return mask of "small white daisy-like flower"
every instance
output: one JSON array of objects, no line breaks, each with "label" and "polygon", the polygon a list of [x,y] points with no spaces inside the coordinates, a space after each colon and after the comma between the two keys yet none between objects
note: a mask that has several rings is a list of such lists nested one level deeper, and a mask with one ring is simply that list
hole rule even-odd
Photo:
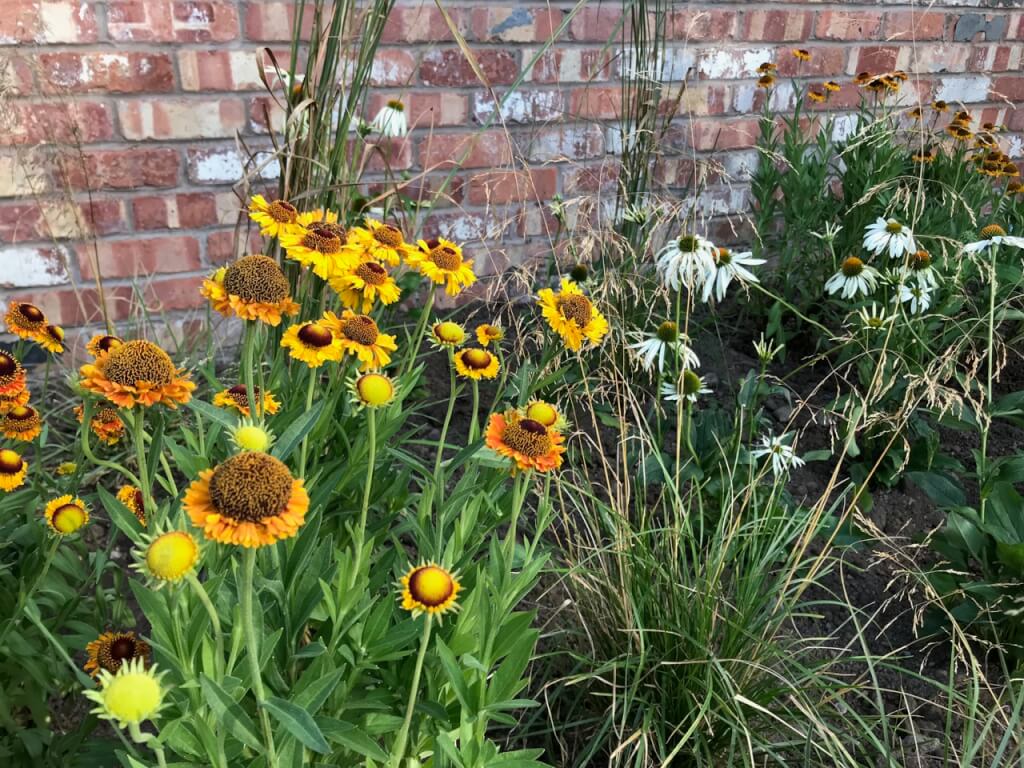
[{"label": "small white daisy-like flower", "polygon": [[676,323],[667,320],[659,326],[655,333],[627,346],[637,354],[641,367],[648,372],[655,369],[660,373],[664,371],[666,353],[671,350],[678,356],[684,368],[697,367],[701,364],[696,354],[690,346],[688,337],[684,334],[680,334]]},{"label": "small white daisy-like flower", "polygon": [[916,248],[914,237],[910,228],[893,219],[884,219],[879,217],[875,223],[866,227],[863,242],[863,247],[875,255],[888,251],[890,258],[902,258],[905,254],[914,252]]},{"label": "small white daisy-like flower", "polygon": [[715,248],[711,242],[700,236],[686,234],[670,242],[659,252],[656,262],[657,271],[666,287],[677,291],[684,287],[692,291],[701,287],[715,268],[713,253]]},{"label": "small white daisy-like flower", "polygon": [[661,386],[661,394],[666,401],[677,402],[684,400],[691,403],[696,403],[699,395],[710,394],[712,390],[707,387],[704,379],[691,370],[686,369],[677,382],[664,382]]},{"label": "small white daisy-like flower", "polygon": [[936,272],[933,268],[930,254],[922,248],[907,256],[906,262],[899,272],[899,282],[915,282],[922,287],[930,289],[938,287],[938,277]]},{"label": "small white daisy-like flower", "polygon": [[703,302],[708,302],[713,290],[716,301],[720,302],[724,300],[730,283],[734,278],[741,282],[759,283],[758,278],[745,267],[758,266],[764,264],[766,260],[753,258],[750,251],[735,253],[726,248],[716,248],[713,253],[715,267],[704,284],[701,298]]},{"label": "small white daisy-like flower", "polygon": [[1003,228],[997,224],[991,224],[981,229],[980,234],[982,239],[965,245],[963,250],[968,253],[974,253],[986,250],[994,245],[1007,245],[1018,248],[1024,248],[1024,238],[1015,236],[1008,236]]},{"label": "small white daisy-like flower", "polygon": [[858,294],[868,295],[876,289],[879,275],[875,269],[867,265],[858,257],[852,256],[844,260],[839,271],[829,278],[825,285],[826,291],[831,295],[841,292],[842,298],[847,299],[854,297]]},{"label": "small white daisy-like flower", "polygon": [[903,284],[899,286],[899,294],[895,297],[898,302],[906,304],[909,303],[910,312],[913,314],[921,314],[927,310],[931,303],[931,294],[930,290],[927,286]]},{"label": "small white daisy-like flower", "polygon": [[861,308],[858,313],[860,320],[861,326],[864,330],[872,333],[880,331],[885,331],[895,318],[895,315],[886,313],[883,307],[880,311],[873,301],[870,308],[866,307]]},{"label": "small white daisy-like flower", "polygon": [[790,468],[803,466],[805,461],[796,455],[793,446],[785,442],[787,435],[778,436],[768,435],[761,437],[761,447],[755,449],[750,452],[751,457],[755,459],[770,455],[773,473],[777,476],[782,474]]},{"label": "small white daisy-like flower", "polygon": [[386,138],[399,138],[408,135],[408,121],[403,103],[399,100],[390,100],[377,114],[371,122],[371,129]]}]

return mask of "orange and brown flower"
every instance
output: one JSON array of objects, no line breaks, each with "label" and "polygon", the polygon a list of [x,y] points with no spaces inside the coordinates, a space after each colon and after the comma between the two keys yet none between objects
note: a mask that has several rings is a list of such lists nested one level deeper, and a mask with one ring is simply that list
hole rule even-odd
[{"label": "orange and brown flower", "polygon": [[232,314],[241,319],[259,321],[274,326],[280,324],[282,315],[296,315],[300,307],[290,298],[288,281],[275,259],[262,255],[256,254],[241,257],[227,267],[219,270],[204,281],[201,290],[202,295],[210,300],[214,309],[226,317]]},{"label": "orange and brown flower", "polygon": [[13,397],[26,389],[26,373],[20,363],[13,355],[6,351],[0,349],[0,397],[4,396]]},{"label": "orange and brown flower", "polygon": [[5,322],[8,331],[24,339],[36,341],[47,325],[47,320],[43,311],[31,303],[19,302],[15,300],[10,302],[5,318]]},{"label": "orange and brown flower", "polygon": [[95,677],[99,676],[100,669],[115,674],[122,665],[139,658],[147,668],[151,662],[151,649],[148,644],[136,636],[134,632],[105,632],[95,640],[88,643],[86,649],[89,657],[83,669]]},{"label": "orange and brown flower", "polygon": [[499,454],[513,460],[519,469],[546,472],[556,469],[561,465],[565,451],[564,436],[555,429],[548,427],[536,420],[523,417],[517,410],[508,410],[503,413],[495,413],[490,416],[485,433],[485,444]]},{"label": "orange and brown flower", "polygon": [[143,340],[132,340],[123,343],[99,355],[94,363],[83,365],[80,369],[83,387],[123,408],[132,408],[136,403],[146,406],[162,403],[172,408],[188,402],[196,385],[184,370],[176,368],[169,355],[154,343]]},{"label": "orange and brown flower", "polygon": [[[100,406],[90,418],[90,428],[99,440],[108,445],[114,445],[119,441],[125,430],[125,424],[118,414],[117,409],[109,406]],[[84,408],[81,404],[73,409],[80,424],[84,417]]]},{"label": "orange and brown flower", "polygon": [[[214,394],[213,405],[224,408],[233,408],[246,417],[250,416],[248,390],[244,384],[239,384]],[[276,414],[280,408],[280,404],[274,397],[273,393],[269,391],[261,394],[259,387],[254,387],[255,399],[259,402],[258,409],[261,415],[266,414]]]},{"label": "orange and brown flower", "polygon": [[40,434],[42,427],[42,421],[38,412],[29,405],[12,407],[0,420],[0,432],[10,440],[31,441]]}]

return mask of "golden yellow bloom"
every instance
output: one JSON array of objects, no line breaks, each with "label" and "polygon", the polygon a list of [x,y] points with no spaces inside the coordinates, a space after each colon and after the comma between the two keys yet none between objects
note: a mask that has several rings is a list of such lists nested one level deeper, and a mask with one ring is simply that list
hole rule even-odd
[{"label": "golden yellow bloom", "polygon": [[446,569],[434,563],[428,563],[412,568],[401,580],[402,591],[401,596],[402,608],[411,612],[416,616],[425,613],[432,615],[442,615],[452,610],[457,610],[456,602],[461,586],[455,575]]},{"label": "golden yellow bloom", "polygon": [[299,211],[291,204],[283,200],[275,200],[269,203],[264,196],[257,194],[250,199],[248,211],[250,219],[257,223],[260,228],[260,234],[265,236],[276,237],[281,233],[299,224]]},{"label": "golden yellow bloom", "polygon": [[152,342],[141,340],[134,340],[122,343],[99,355],[94,363],[84,365],[79,369],[82,376],[81,384],[85,389],[104,397],[122,408],[132,408],[136,403],[147,407],[161,402],[172,408],[188,402],[196,385],[182,369],[177,369],[168,354]]},{"label": "golden yellow bloom", "polygon": [[182,506],[194,525],[202,529],[205,537],[213,541],[247,547],[260,547],[294,536],[303,523],[309,506],[309,498],[302,479],[294,479],[285,464],[276,458],[261,452],[244,452],[229,458],[213,469],[203,471],[187,490]]},{"label": "golden yellow bloom", "polygon": [[115,676],[106,670],[99,670],[99,688],[85,691],[85,696],[99,705],[90,711],[103,719],[115,721],[122,727],[137,726],[146,720],[155,718],[163,705],[164,691],[161,680],[163,673],[157,674],[155,663],[147,669],[140,658],[124,662]]},{"label": "golden yellow bloom", "polygon": [[942,100],[937,100],[932,102],[931,106],[932,110],[938,113],[944,113],[948,111],[949,108],[948,103]]},{"label": "golden yellow bloom", "polygon": [[466,331],[460,324],[450,321],[438,322],[432,326],[431,337],[431,343],[436,346],[441,347],[457,347],[462,345],[466,338]]},{"label": "golden yellow bloom", "polygon": [[327,277],[329,284],[338,293],[344,307],[367,314],[373,309],[375,301],[379,299],[382,304],[387,305],[397,302],[402,292],[385,267],[375,261],[364,261],[350,268],[341,270]]},{"label": "golden yellow bloom", "polygon": [[360,371],[374,370],[384,367],[391,361],[390,352],[397,350],[395,336],[381,333],[375,321],[369,316],[356,314],[349,310],[345,310],[340,318],[332,312],[326,312],[322,324],[337,337],[344,352],[356,356],[360,363]]},{"label": "golden yellow bloom", "polygon": [[266,256],[256,254],[241,257],[203,282],[201,293],[210,300],[214,309],[227,317],[232,314],[243,320],[257,320],[273,326],[280,324],[282,315],[296,315],[300,307],[290,298],[288,280],[275,260]]},{"label": "golden yellow bloom", "polygon": [[11,440],[31,441],[40,434],[42,427],[42,422],[38,412],[29,405],[12,407],[0,420],[0,433]]},{"label": "golden yellow bloom", "polygon": [[4,491],[11,491],[19,487],[23,484],[29,467],[28,463],[16,451],[3,448],[0,452],[0,488]]},{"label": "golden yellow bloom", "polygon": [[361,406],[373,408],[382,407],[391,403],[394,399],[396,392],[394,384],[390,377],[380,373],[367,373],[349,380],[349,388],[355,401]]},{"label": "golden yellow bloom", "polygon": [[[95,412],[90,421],[90,427],[94,434],[103,442],[108,445],[113,445],[117,443],[125,431],[125,426],[116,409],[108,406],[101,406]],[[84,417],[84,408],[81,404],[73,409],[80,424]]]},{"label": "golden yellow bloom", "polygon": [[538,297],[543,315],[552,329],[562,337],[567,347],[573,351],[579,351],[585,339],[594,345],[598,345],[610,329],[603,315],[593,305],[572,280],[563,277],[558,295],[550,288],[539,290]]},{"label": "golden yellow bloom", "polygon": [[826,98],[826,94],[824,91],[820,91],[813,89],[808,89],[807,96],[813,101],[819,103],[825,102]]},{"label": "golden yellow bloom", "polygon": [[124,342],[119,337],[110,335],[94,335],[86,345],[86,349],[93,357],[97,357],[102,352],[106,352],[115,346]]},{"label": "golden yellow bloom", "polygon": [[137,659],[146,667],[151,663],[151,648],[146,642],[136,637],[135,632],[104,632],[97,639],[87,644],[88,659],[84,666],[84,670],[97,678],[101,669],[114,674],[125,664]]},{"label": "golden yellow bloom", "polygon": [[522,413],[525,418],[534,420],[549,428],[562,432],[568,427],[568,421],[564,415],[553,405],[545,401],[537,400],[531,400]]},{"label": "golden yellow bloom", "polygon": [[776,81],[776,77],[773,73],[769,72],[760,76],[757,81],[757,87],[766,89],[772,87]]},{"label": "golden yellow bloom", "polygon": [[45,507],[44,514],[47,523],[53,532],[59,535],[68,535],[76,532],[89,522],[89,514],[87,508],[83,501],[70,495],[65,495],[50,501]]},{"label": "golden yellow bloom", "polygon": [[8,331],[24,339],[36,340],[47,324],[46,316],[39,308],[32,304],[15,301],[11,301],[5,317],[5,321]]},{"label": "golden yellow bloom", "polygon": [[483,347],[488,347],[493,341],[496,345],[504,339],[504,331],[500,326],[492,324],[479,324],[475,331],[478,342]]},{"label": "golden yellow bloom", "polygon": [[307,227],[295,229],[280,236],[279,241],[285,249],[288,258],[312,269],[317,276],[327,280],[334,272],[355,266],[359,260],[357,255],[346,250],[345,246],[348,239],[348,233],[342,225],[331,222],[314,222]]},{"label": "golden yellow bloom", "polygon": [[245,417],[231,432],[231,440],[240,451],[251,451],[266,452],[274,442],[274,436],[264,425],[262,421],[254,421]]},{"label": "golden yellow bloom", "polygon": [[35,339],[39,345],[48,351],[55,354],[61,354],[64,350],[64,342],[65,334],[62,328],[58,326],[47,324],[40,333],[36,335]]},{"label": "golden yellow bloom", "polygon": [[489,418],[485,433],[485,444],[500,455],[511,458],[519,469],[547,472],[560,467],[565,453],[564,438],[558,431],[531,418],[525,418],[513,408],[503,413],[494,413]]},{"label": "golden yellow bloom", "polygon": [[[248,391],[244,384],[238,384],[232,387],[216,393],[213,398],[213,404],[219,407],[237,410],[242,415],[248,417],[250,413]],[[261,396],[261,391],[258,387],[254,387],[254,394],[261,414],[276,414],[280,408],[280,404],[275,398],[272,392],[268,391]]]},{"label": "golden yellow bloom", "polygon": [[840,84],[832,80],[830,80],[823,83],[823,87],[826,91],[831,92],[837,92],[841,90]]},{"label": "golden yellow bloom", "polygon": [[78,466],[77,463],[70,461],[66,461],[59,464],[56,469],[56,474],[59,476],[65,476],[73,474],[77,471]]},{"label": "golden yellow bloom", "polygon": [[27,404],[30,399],[30,392],[26,387],[17,392],[12,394],[6,394],[0,393],[0,414],[4,414],[13,408]]},{"label": "golden yellow bloom", "polygon": [[497,357],[484,349],[476,348],[466,348],[454,353],[454,363],[459,376],[475,380],[495,378],[499,371],[499,362]]},{"label": "golden yellow bloom", "polygon": [[125,485],[120,488],[116,497],[137,519],[144,528],[148,524],[145,513],[144,498],[140,489],[130,485]]},{"label": "golden yellow bloom", "polygon": [[958,123],[952,123],[946,127],[945,131],[957,141],[964,142],[968,141],[973,136],[972,132]]},{"label": "golden yellow bloom", "polygon": [[199,544],[189,532],[174,530],[146,538],[144,549],[133,551],[138,561],[133,567],[151,578],[157,589],[161,588],[164,584],[178,582],[194,569],[199,559],[200,553]]},{"label": "golden yellow bloom", "polygon": [[1011,195],[1015,195],[1019,194],[1024,191],[1024,185],[1020,182],[1014,181],[1008,183],[1005,190],[1007,194]]},{"label": "golden yellow bloom", "polygon": [[303,362],[311,368],[319,367],[326,362],[339,362],[346,352],[342,347],[340,335],[334,333],[325,322],[308,322],[290,326],[282,336],[281,346],[289,350],[290,356]]},{"label": "golden yellow bloom", "polygon": [[870,72],[862,71],[856,75],[854,79],[854,83],[861,86],[865,85],[874,80],[874,76]]},{"label": "golden yellow bloom", "polygon": [[450,241],[440,238],[429,241],[419,240],[418,249],[410,252],[407,258],[407,264],[411,267],[417,269],[422,275],[436,284],[444,284],[446,293],[451,296],[457,296],[462,289],[474,283],[476,279],[472,269],[473,260],[464,260],[461,247]]},{"label": "golden yellow bloom", "polygon": [[397,227],[366,217],[364,221],[365,227],[357,227],[350,231],[345,249],[356,256],[358,261],[372,260],[386,263],[393,267],[399,265],[403,258],[407,259],[416,253],[416,248],[405,242],[402,232]]},{"label": "golden yellow bloom", "polygon": [[765,74],[775,72],[777,69],[777,65],[772,62],[764,62],[758,66],[757,71],[760,74]]},{"label": "golden yellow bloom", "polygon": [[0,350],[0,396],[6,396],[13,397],[26,389],[26,373],[18,360],[11,354],[4,350]]},{"label": "golden yellow bloom", "polygon": [[811,55],[809,51],[805,49],[799,48],[794,48],[791,52],[794,57],[801,61],[807,62],[811,60]]},{"label": "golden yellow bloom", "polygon": [[935,151],[930,147],[925,147],[925,148],[917,150],[912,154],[912,160],[917,163],[932,163],[936,158]]}]

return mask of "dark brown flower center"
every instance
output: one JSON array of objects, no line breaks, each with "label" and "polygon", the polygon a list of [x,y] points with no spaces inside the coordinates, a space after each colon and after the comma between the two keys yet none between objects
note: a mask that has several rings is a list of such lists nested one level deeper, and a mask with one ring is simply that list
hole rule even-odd
[{"label": "dark brown flower center", "polygon": [[18,310],[22,317],[31,323],[42,323],[45,319],[44,313],[37,307],[28,303],[23,303],[18,305]]},{"label": "dark brown flower center", "polygon": [[451,271],[458,269],[462,262],[460,255],[455,250],[448,246],[442,245],[431,250],[430,254],[430,258],[436,266],[444,270]]},{"label": "dark brown flower center", "polygon": [[386,282],[388,275],[386,269],[376,262],[364,262],[357,267],[355,271],[356,276],[360,277],[363,281],[369,285],[378,286]]},{"label": "dark brown flower center", "polygon": [[466,350],[462,353],[462,358],[463,362],[466,366],[475,370],[479,370],[486,369],[491,363],[491,355],[487,351],[473,348]]},{"label": "dark brown flower center", "polygon": [[22,468],[24,463],[20,455],[13,450],[5,449],[0,451],[0,473],[11,475],[18,473]]},{"label": "dark brown flower center", "polygon": [[136,649],[136,644],[133,638],[125,636],[121,636],[114,640],[110,646],[110,654],[113,659],[120,661],[129,660],[135,657]]},{"label": "dark brown flower center", "polygon": [[[244,384],[237,384],[229,389],[227,392],[229,396],[238,407],[247,409],[249,407],[248,390]],[[258,401],[260,397],[260,388],[253,386],[254,398]]]},{"label": "dark brown flower center", "polygon": [[999,236],[1005,236],[1006,232],[1004,228],[997,224],[989,224],[980,230],[981,238],[988,239]]},{"label": "dark brown flower center", "polygon": [[910,265],[913,270],[922,270],[927,268],[930,266],[931,262],[930,254],[924,250],[919,250],[910,256]]},{"label": "dark brown flower center", "polygon": [[276,261],[264,255],[249,255],[238,259],[227,268],[224,277],[224,286],[228,294],[236,296],[245,301],[272,304],[279,303],[288,297],[289,287],[287,280]]},{"label": "dark brown flower center", "polygon": [[107,335],[101,337],[97,340],[95,345],[98,350],[104,351],[108,351],[113,347],[123,342],[116,336]]},{"label": "dark brown flower center", "polygon": [[326,347],[332,343],[333,339],[333,335],[329,329],[317,323],[308,323],[301,327],[297,334],[298,338],[306,345],[318,348]]},{"label": "dark brown flower center", "polygon": [[135,386],[139,381],[163,386],[172,383],[176,372],[173,362],[166,352],[151,342],[143,340],[132,340],[124,343],[112,349],[100,364],[101,371],[108,380],[123,386]]},{"label": "dark brown flower center", "polygon": [[575,322],[578,327],[582,329],[591,321],[592,315],[592,305],[588,298],[579,294],[570,294],[559,297],[557,302],[558,310],[564,318]]},{"label": "dark brown flower center", "polygon": [[373,237],[378,243],[391,248],[395,248],[399,246],[404,242],[402,234],[400,230],[393,226],[384,224],[376,228],[373,232]]},{"label": "dark brown flower center", "polygon": [[302,244],[307,248],[322,254],[332,254],[340,252],[346,233],[344,228],[339,225],[324,223],[315,223],[308,229],[303,238]]},{"label": "dark brown flower center", "polygon": [[293,480],[288,468],[279,460],[262,452],[244,452],[227,459],[215,469],[210,479],[210,492],[211,500],[217,512],[238,521],[257,522],[280,513],[285,509],[291,494]]},{"label": "dark brown flower center", "polygon": [[26,406],[17,406],[9,411],[6,418],[15,421],[23,421],[32,419],[35,415],[35,412],[33,408]]},{"label": "dark brown flower center", "polygon": [[511,421],[507,424],[502,438],[504,443],[511,448],[531,458],[535,458],[545,455],[551,450],[552,444],[546,427],[539,422],[532,419],[521,419],[517,421]]},{"label": "dark brown flower center", "polygon": [[274,200],[268,207],[267,212],[276,222],[289,224],[295,223],[298,217],[298,211],[294,206],[287,202],[280,200]]},{"label": "dark brown flower center", "polygon": [[848,277],[854,277],[861,274],[863,272],[864,264],[859,258],[851,256],[844,261],[841,267],[841,270],[844,275]]},{"label": "dark brown flower center", "polygon": [[115,408],[104,406],[99,409],[93,417],[92,421],[94,422],[107,424],[120,422],[120,418]]},{"label": "dark brown flower center", "polygon": [[14,357],[4,352],[0,351],[0,378],[10,378],[16,375],[19,371],[20,365]]},{"label": "dark brown flower center", "polygon": [[370,346],[376,342],[379,335],[379,330],[377,325],[373,319],[364,315],[356,315],[342,321],[340,331],[345,338],[366,346]]},{"label": "dark brown flower center", "polygon": [[58,326],[50,325],[46,325],[45,331],[49,337],[58,342],[63,342],[65,335],[63,329]]}]

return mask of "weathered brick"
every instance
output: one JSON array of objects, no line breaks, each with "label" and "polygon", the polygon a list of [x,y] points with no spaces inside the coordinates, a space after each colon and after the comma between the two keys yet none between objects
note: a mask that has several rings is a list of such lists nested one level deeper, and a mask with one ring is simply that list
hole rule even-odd
[{"label": "weathered brick", "polygon": [[94,7],[81,0],[7,0],[0,15],[0,44],[35,43],[81,43],[94,42],[99,38]]},{"label": "weathered brick", "polygon": [[[293,21],[295,17],[295,5],[288,2],[261,2],[247,4],[245,35],[251,41],[291,41]],[[307,10],[303,17],[302,40],[310,40],[315,15]]]},{"label": "weathered brick", "polygon": [[208,261],[213,265],[221,265],[247,253],[259,252],[261,247],[261,239],[257,228],[252,228],[248,233],[248,239],[244,230],[237,236],[234,228],[233,228],[211,232],[206,237],[206,253]]},{"label": "weathered brick", "polygon": [[910,11],[894,11],[886,14],[884,33],[886,39],[892,41],[900,41],[943,40],[946,34],[947,15],[938,11],[912,10]]},{"label": "weathered brick", "polygon": [[508,138],[501,130],[491,130],[480,133],[468,134],[435,134],[422,139],[419,146],[419,155],[420,165],[425,169],[448,167],[453,164],[465,168],[500,167],[511,162],[512,154]]},{"label": "weathered brick", "polygon": [[[496,93],[500,107],[500,120],[495,120],[495,124],[506,123],[530,123],[557,120],[565,115],[564,97],[562,92],[556,90],[520,89],[506,94]],[[473,119],[478,123],[483,123],[494,116],[496,105],[490,91],[473,93]]]},{"label": "weathered brick", "polygon": [[187,150],[187,159],[188,177],[195,184],[227,184],[237,182],[246,174],[256,178],[270,179],[279,177],[280,169],[278,161],[270,159],[269,154],[258,152],[254,158],[244,157],[235,147],[220,147],[222,148],[203,149],[191,148]]},{"label": "weathered brick", "polygon": [[98,269],[100,277],[107,278],[143,277],[158,273],[195,271],[201,268],[199,242],[195,237],[183,235],[176,236],[100,241],[94,245],[82,245],[77,252],[82,279],[93,279]]},{"label": "weathered brick", "polygon": [[[604,49],[559,48],[555,47],[542,52],[528,73],[527,80],[543,84],[602,81],[606,80],[612,75],[614,58],[611,51]],[[524,49],[522,54],[524,67],[538,54],[535,49]]]},{"label": "weathered brick", "polygon": [[[0,271],[0,288],[19,288],[60,285],[68,281],[67,264],[67,255],[63,248],[52,246],[30,245],[13,245],[0,247],[0,264],[4,265],[4,269]],[[5,211],[0,208],[0,228],[4,225]]]},{"label": "weathered brick", "polygon": [[812,11],[772,10],[759,9],[744,12],[741,20],[739,37],[743,40],[753,42],[773,42],[802,41],[808,38],[813,24],[814,15]]},{"label": "weathered brick", "polygon": [[531,8],[511,4],[498,7],[473,8],[471,14],[471,27],[474,39],[481,42],[530,42],[545,41],[551,37],[563,20],[564,12],[556,8]]},{"label": "weathered brick", "polygon": [[416,57],[409,51],[397,49],[380,49],[371,66],[370,78],[371,84],[376,87],[399,86],[406,85],[413,79],[417,65]]},{"label": "weathered brick", "polygon": [[[456,87],[482,84],[470,62],[459,48],[432,49],[423,58],[420,68],[420,78],[424,85]],[[502,85],[512,83],[519,73],[517,54],[510,49],[480,49],[475,52],[476,62],[487,83],[491,85]]]},{"label": "weathered brick", "polygon": [[573,90],[571,94],[570,109],[570,114],[574,117],[585,119],[615,119],[621,115],[623,92],[621,86],[610,85],[602,87],[590,86]]},{"label": "weathered brick", "polygon": [[818,39],[827,40],[866,40],[877,39],[881,33],[883,17],[883,13],[874,11],[836,10],[838,11],[823,11],[818,14],[815,29],[815,34]]},{"label": "weathered brick", "polygon": [[[398,43],[403,44],[429,42],[449,42],[455,39],[450,26],[434,3],[420,3],[413,5],[396,7],[388,18],[383,32],[382,41],[386,43]],[[452,23],[464,37],[470,33],[469,15],[464,8],[450,7],[446,4],[445,8]]]},{"label": "weathered brick", "polygon": [[[456,126],[466,125],[468,118],[467,98],[464,94],[443,90],[417,90],[402,95],[401,100],[404,106],[410,129],[429,129],[433,127]],[[393,96],[374,92],[369,97],[367,119],[371,120],[377,113]]]},{"label": "weathered brick", "polygon": [[512,202],[521,202],[531,200],[547,201],[557,192],[558,172],[556,168],[541,168],[528,171],[496,171],[477,174],[470,179],[469,201],[473,205],[502,204]]},{"label": "weathered brick", "polygon": [[668,11],[665,21],[666,29],[665,33],[668,40],[699,42],[713,41],[720,42],[727,41],[733,37],[737,15],[734,11],[708,8],[696,9],[676,9]]},{"label": "weathered brick", "polygon": [[218,224],[218,210],[216,196],[211,193],[180,193],[175,195],[137,197],[132,200],[133,215],[136,228],[143,230],[164,229],[195,229]]},{"label": "weathered brick", "polygon": [[186,91],[229,91],[264,90],[264,86],[260,78],[258,50],[182,50],[177,53],[182,89]]},{"label": "weathered brick", "polygon": [[236,4],[227,0],[109,0],[107,7],[107,28],[111,40],[129,42],[223,42],[236,39],[239,33],[239,18]]},{"label": "weathered brick", "polygon": [[124,101],[119,103],[118,110],[122,133],[128,140],[208,138],[229,137],[246,126],[246,110],[243,102],[237,99],[197,100],[178,100]]},{"label": "weathered brick", "polygon": [[604,134],[602,128],[597,125],[580,126],[567,125],[544,128],[525,138],[522,150],[531,162],[547,162],[583,160],[601,156],[604,152]]},{"label": "weathered brick", "polygon": [[165,92],[174,90],[174,72],[171,57],[163,53],[91,53],[61,52],[41,54],[38,58],[41,79],[49,90],[79,92],[129,93],[134,92]]},{"label": "weathered brick", "polygon": [[0,134],[0,144],[40,144],[44,143],[85,144],[112,139],[114,132],[112,114],[107,104],[87,101],[63,102],[51,102],[44,103],[13,102],[6,107],[5,119],[10,121],[11,129]]},{"label": "weathered brick", "polygon": [[28,195],[37,195],[49,191],[51,184],[51,179],[48,172],[38,160],[36,151],[24,151],[17,154],[0,154],[0,198]]},{"label": "weathered brick", "polygon": [[176,150],[169,148],[133,148],[122,150],[88,150],[81,154],[69,152],[62,157],[55,170],[58,185],[68,184],[72,189],[79,190],[115,189],[126,190],[142,187],[174,187],[178,182],[180,159]]},{"label": "weathered brick", "polygon": [[602,3],[600,4],[587,4],[575,15],[570,23],[569,31],[571,40],[591,42],[604,42],[620,40],[628,27],[623,21],[622,7],[617,3]]}]

